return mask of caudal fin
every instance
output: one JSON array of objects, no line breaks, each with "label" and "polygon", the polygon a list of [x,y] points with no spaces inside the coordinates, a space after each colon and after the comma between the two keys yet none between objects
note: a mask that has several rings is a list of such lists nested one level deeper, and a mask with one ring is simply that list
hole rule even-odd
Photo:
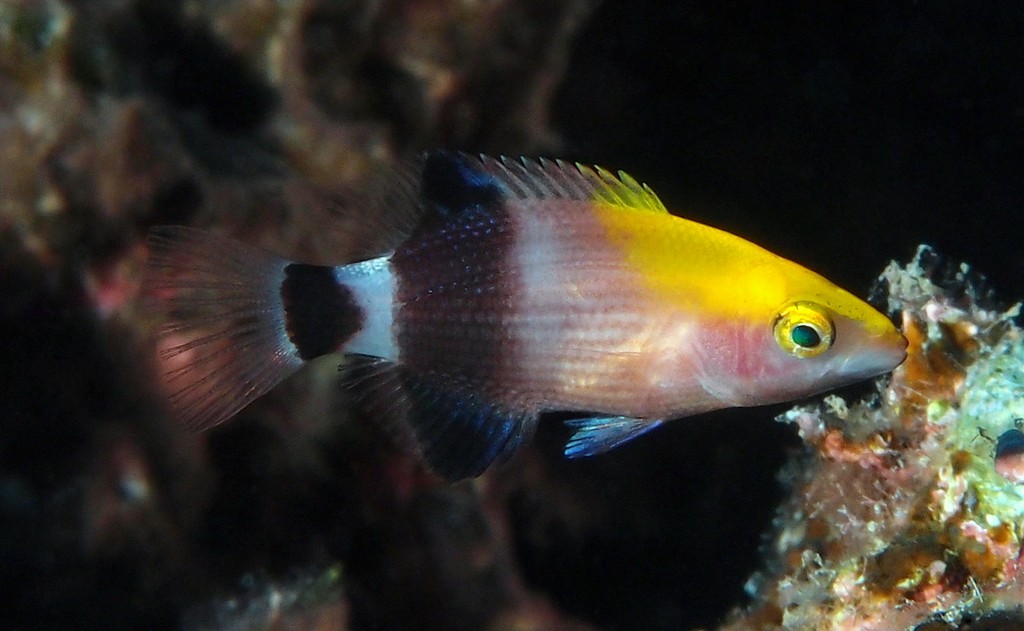
[{"label": "caudal fin", "polygon": [[165,389],[176,417],[191,430],[200,431],[225,421],[302,366],[303,359],[288,333],[286,308],[281,293],[290,262],[232,240],[186,227],[164,226],[151,229],[148,240],[150,255],[144,282],[145,307],[163,321],[158,330],[159,361]]}]

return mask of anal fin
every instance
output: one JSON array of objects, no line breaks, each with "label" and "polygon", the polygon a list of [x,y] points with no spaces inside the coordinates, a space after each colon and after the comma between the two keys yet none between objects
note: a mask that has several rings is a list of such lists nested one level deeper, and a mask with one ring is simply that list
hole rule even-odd
[{"label": "anal fin", "polygon": [[536,424],[536,414],[508,408],[488,400],[477,392],[441,377],[422,376],[400,365],[375,358],[356,356],[344,367],[347,382],[352,388],[357,405],[392,432],[404,447],[413,446],[431,470],[450,481],[479,476],[492,464],[505,461],[533,434]]},{"label": "anal fin", "polygon": [[604,453],[649,431],[660,425],[664,421],[621,416],[599,417],[571,420],[566,421],[566,425],[576,430],[567,442],[564,453],[567,458],[585,457]]}]

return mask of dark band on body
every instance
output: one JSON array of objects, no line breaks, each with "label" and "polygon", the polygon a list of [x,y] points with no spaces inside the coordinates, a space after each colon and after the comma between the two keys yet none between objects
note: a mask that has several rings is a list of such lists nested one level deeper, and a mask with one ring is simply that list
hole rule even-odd
[{"label": "dark band on body", "polygon": [[312,265],[295,263],[285,267],[285,277],[280,289],[286,316],[286,330],[300,357],[306,361],[338,350],[344,342],[361,329],[363,321],[363,314],[350,290],[344,285],[337,282],[332,268]]},{"label": "dark band on body", "polygon": [[522,354],[519,342],[510,335],[509,322],[523,295],[515,268],[516,223],[508,211],[505,185],[489,173],[486,165],[474,157],[446,152],[433,152],[425,156],[419,190],[424,213],[417,229],[393,254],[390,261],[396,287],[394,333],[401,361],[401,393],[394,393],[409,400],[403,422],[414,437],[424,459],[434,471],[451,480],[477,475],[494,461],[506,459],[532,431],[534,417],[510,391],[508,379],[516,376]]},{"label": "dark band on body", "polygon": [[397,283],[396,337],[403,364],[422,370],[454,377],[473,390],[487,389],[488,384],[500,383],[506,371],[514,367],[518,351],[506,325],[509,310],[516,307],[521,293],[511,266],[514,248],[514,226],[506,208],[502,185],[484,170],[476,158],[445,151],[427,154],[421,176],[421,195],[427,208],[419,229],[395,252],[391,260]]}]

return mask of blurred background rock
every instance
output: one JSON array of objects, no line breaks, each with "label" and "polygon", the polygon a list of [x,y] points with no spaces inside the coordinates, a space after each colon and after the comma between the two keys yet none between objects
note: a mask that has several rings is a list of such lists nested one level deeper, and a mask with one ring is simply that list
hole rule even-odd
[{"label": "blurred background rock", "polygon": [[781,497],[775,474],[798,441],[794,429],[771,421],[781,407],[713,414],[670,425],[607,457],[568,463],[559,456],[565,431],[549,422],[531,447],[505,467],[467,484],[439,485],[348,409],[332,384],[336,366],[329,361],[305,371],[221,429],[194,437],[167,422],[152,381],[147,323],[135,308],[147,227],[170,222],[209,227],[306,260],[326,260],[351,247],[344,230],[324,230],[324,209],[340,207],[351,226],[359,223],[358,208],[344,209],[345,201],[384,166],[425,147],[442,146],[499,154],[553,156],[623,168],[651,185],[676,212],[746,236],[863,294],[890,258],[908,259],[921,241],[986,273],[1008,302],[1024,294],[1024,181],[1020,161],[1024,151],[1024,10],[1016,3],[913,3],[800,4],[521,0],[467,1],[309,0],[107,1],[9,0],[0,5],[0,520],[0,614],[4,628],[671,629],[712,626],[743,599],[743,581],[761,565],[758,547]]}]

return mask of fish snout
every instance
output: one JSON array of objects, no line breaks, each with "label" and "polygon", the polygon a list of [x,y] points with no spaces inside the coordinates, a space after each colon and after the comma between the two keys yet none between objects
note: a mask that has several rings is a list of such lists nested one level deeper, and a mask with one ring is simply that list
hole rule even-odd
[{"label": "fish snout", "polygon": [[893,370],[905,360],[908,341],[894,326],[889,329],[872,335],[862,335],[853,347],[848,347],[846,358],[841,363],[837,373],[850,380],[865,379]]},{"label": "fish snout", "polygon": [[904,362],[907,356],[908,341],[896,328],[892,329],[871,337],[864,344],[863,354],[864,358],[862,367],[865,376],[872,376],[891,371]]},{"label": "fish snout", "polygon": [[895,334],[898,339],[897,345],[898,349],[898,356],[899,358],[896,365],[898,366],[903,363],[907,356],[907,350],[909,343],[906,337],[898,331]]}]

